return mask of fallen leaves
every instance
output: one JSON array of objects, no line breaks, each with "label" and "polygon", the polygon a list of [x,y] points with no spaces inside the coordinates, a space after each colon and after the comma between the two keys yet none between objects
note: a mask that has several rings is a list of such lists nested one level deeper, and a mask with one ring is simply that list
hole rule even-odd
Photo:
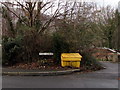
[{"label": "fallen leaves", "polygon": [[42,65],[38,62],[34,62],[30,63],[19,63],[13,66],[7,68],[17,69],[21,69],[32,70],[32,69],[37,70],[66,70],[71,68],[67,67],[62,67],[58,65],[53,65],[55,64],[51,65]]},{"label": "fallen leaves", "polygon": [[[52,70],[53,71],[58,70],[62,70],[75,69],[74,67],[63,67],[59,65],[55,65],[52,61],[51,65],[50,62],[44,63],[46,64],[42,64],[39,62],[33,62],[29,63],[19,63],[13,66],[7,68],[17,69],[21,69],[30,70]],[[97,70],[101,70],[95,67],[94,68],[94,69],[89,67],[88,69],[86,66],[80,66],[82,67],[76,69],[78,69],[80,69],[82,73],[83,72],[91,72]]]}]

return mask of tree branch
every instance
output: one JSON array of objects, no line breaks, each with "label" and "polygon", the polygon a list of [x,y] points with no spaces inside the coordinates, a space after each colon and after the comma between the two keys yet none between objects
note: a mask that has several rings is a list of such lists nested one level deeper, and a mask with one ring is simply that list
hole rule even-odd
[{"label": "tree branch", "polygon": [[37,32],[41,34],[41,33],[45,31],[45,29],[47,29],[51,22],[57,17],[61,15],[62,14],[57,15],[59,12],[59,7],[55,12],[53,16],[47,21],[45,23],[42,27],[42,28]]},{"label": "tree branch", "polygon": [[49,7],[44,10],[43,13],[44,13],[50,8],[53,6],[53,2]]},{"label": "tree branch", "polygon": [[28,25],[25,21],[21,19],[21,17],[16,14],[16,13],[11,10],[10,9],[6,4],[2,2],[2,3],[7,9],[8,10],[12,13],[23,22],[28,26]]}]

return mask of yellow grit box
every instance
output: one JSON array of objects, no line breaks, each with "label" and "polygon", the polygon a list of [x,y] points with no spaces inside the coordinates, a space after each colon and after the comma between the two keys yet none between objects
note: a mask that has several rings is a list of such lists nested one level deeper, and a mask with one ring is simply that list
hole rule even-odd
[{"label": "yellow grit box", "polygon": [[82,56],[78,53],[62,53],[61,56],[61,66],[63,67],[67,66],[76,67],[80,67],[80,63]]}]

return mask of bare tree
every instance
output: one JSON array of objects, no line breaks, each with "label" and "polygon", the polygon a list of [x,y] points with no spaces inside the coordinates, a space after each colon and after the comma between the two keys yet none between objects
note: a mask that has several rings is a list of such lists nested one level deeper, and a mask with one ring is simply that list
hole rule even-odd
[{"label": "bare tree", "polygon": [[104,46],[111,48],[113,48],[113,39],[114,41],[113,37],[117,27],[117,20],[115,14],[115,10],[109,6],[108,5],[105,9],[105,7],[101,8],[101,13],[98,14],[98,23],[96,24],[99,34],[100,35],[102,39],[103,45]]},{"label": "bare tree", "polygon": [[56,23],[56,29],[58,29],[58,32],[63,33],[60,35],[63,35],[67,40],[67,42],[71,43],[69,44],[73,44],[73,47],[80,50],[81,49],[84,47],[88,47],[88,45],[89,45],[93,42],[92,40],[94,37],[95,32],[92,28],[92,23],[97,19],[96,14],[100,12],[97,8],[95,3],[79,2],[66,2],[66,3],[63,10],[64,12],[62,14],[61,18],[57,21],[56,21],[55,25]]},{"label": "bare tree", "polygon": [[[37,21],[42,21],[42,14],[44,17],[45,13],[45,12],[49,12],[50,9],[53,8],[54,3],[52,2],[45,2],[45,3],[37,1],[31,2],[33,1],[29,2],[25,1],[26,2],[21,2],[16,0],[16,4],[9,2],[1,2],[7,9],[9,11],[14,15],[20,20],[27,26],[31,27],[35,27]],[[61,9],[60,4],[59,2],[58,5],[58,6],[54,13],[52,11],[52,15],[46,15],[50,18],[48,20],[44,21],[45,22],[40,25],[42,26],[38,25],[40,26],[38,29],[38,33],[42,33],[48,28],[52,21],[54,21],[55,18],[59,16],[59,13]],[[21,9],[24,14],[22,14],[26,17],[27,21],[24,20],[21,15],[19,15],[8,6],[8,4],[11,5],[18,7],[19,7],[20,11]]]}]

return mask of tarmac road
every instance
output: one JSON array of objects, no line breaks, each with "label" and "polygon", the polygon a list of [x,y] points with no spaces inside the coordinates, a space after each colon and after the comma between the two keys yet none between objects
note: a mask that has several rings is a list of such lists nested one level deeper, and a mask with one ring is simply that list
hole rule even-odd
[{"label": "tarmac road", "polygon": [[118,65],[117,63],[103,62],[102,62],[103,64],[107,69],[102,70],[94,72],[86,73],[74,73],[69,75],[53,76],[2,76],[2,87],[5,88],[118,88]]}]

